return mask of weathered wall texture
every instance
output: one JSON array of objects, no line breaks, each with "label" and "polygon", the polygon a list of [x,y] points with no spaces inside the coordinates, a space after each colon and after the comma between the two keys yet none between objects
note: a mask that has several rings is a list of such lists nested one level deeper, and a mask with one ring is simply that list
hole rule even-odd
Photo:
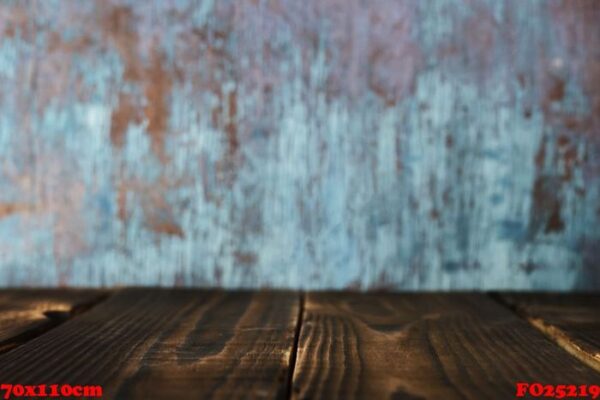
[{"label": "weathered wall texture", "polygon": [[95,285],[132,284],[432,289],[437,288],[600,288],[600,1],[390,0],[50,1],[1,1],[0,11],[0,285]]}]

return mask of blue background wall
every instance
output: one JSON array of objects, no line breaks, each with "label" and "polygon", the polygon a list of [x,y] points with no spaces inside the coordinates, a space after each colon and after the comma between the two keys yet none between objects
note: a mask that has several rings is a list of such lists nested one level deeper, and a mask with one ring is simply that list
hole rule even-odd
[{"label": "blue background wall", "polygon": [[97,285],[130,284],[435,289],[462,288],[567,289],[600,287],[600,2],[593,0],[536,1],[460,0],[393,0],[49,1],[1,1],[0,12],[0,285]]}]

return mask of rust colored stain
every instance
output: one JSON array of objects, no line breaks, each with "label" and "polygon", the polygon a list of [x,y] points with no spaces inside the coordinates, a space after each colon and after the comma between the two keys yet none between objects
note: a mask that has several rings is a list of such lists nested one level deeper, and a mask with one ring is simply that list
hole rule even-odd
[{"label": "rust colored stain", "polygon": [[121,182],[118,186],[117,193],[117,205],[118,209],[117,211],[119,219],[124,222],[127,220],[127,197],[128,189],[126,183]]},{"label": "rust colored stain", "polygon": [[[393,106],[405,96],[407,96],[414,91],[414,87],[416,74],[422,62],[422,58],[418,47],[408,44],[400,55],[392,54],[388,51],[382,49],[376,48],[372,51],[369,58],[370,62],[373,66],[373,71],[370,75],[368,80],[370,90],[382,99],[386,106],[390,107]],[[386,70],[378,72],[378,69],[385,69],[381,65],[387,66],[392,63],[402,63],[398,67],[399,69],[395,75],[389,77]]]},{"label": "rust colored stain", "polygon": [[546,99],[550,102],[557,102],[562,100],[565,96],[565,81],[558,77],[552,77],[551,82],[548,88],[546,95]]},{"label": "rust colored stain", "polygon": [[[240,143],[238,128],[237,113],[237,94],[235,90],[227,95],[226,99],[227,113],[224,112],[224,107],[220,106],[213,109],[212,116],[213,125],[217,127],[221,124],[225,136],[226,146],[226,150],[222,158],[216,162],[217,178],[222,182],[229,186],[233,185],[236,178],[240,163],[239,151]],[[223,101],[223,95],[220,89],[217,93],[221,104]]]},{"label": "rust colored stain", "polygon": [[[559,136],[556,140],[557,145],[550,156],[547,154],[548,148],[552,149],[547,138],[542,139],[538,150],[535,156],[535,161],[537,177],[534,182],[532,193],[532,202],[530,220],[530,234],[534,235],[541,232],[548,233],[560,232],[564,230],[565,224],[562,214],[562,199],[563,183],[571,179],[574,161],[572,160],[574,147],[569,147],[569,142],[567,138],[563,136]],[[545,164],[552,162],[556,162],[562,151],[565,158],[564,172],[557,171],[555,166],[550,166]],[[553,174],[549,175],[544,172],[550,167],[552,167]]]},{"label": "rust colored stain", "polygon": [[[587,90],[588,94],[592,100],[592,115],[600,115],[600,53],[598,59],[587,62],[585,66],[586,73],[585,74],[585,89]],[[596,128],[598,128],[600,124],[597,117],[593,120],[597,122]],[[600,39],[598,39],[597,48],[600,48]],[[600,12],[597,19],[600,21]]]},{"label": "rust colored stain", "polygon": [[146,219],[147,227],[156,233],[176,236],[180,238],[184,238],[186,236],[180,226],[173,221],[168,219],[163,219],[155,214],[151,214],[149,218]]},{"label": "rust colored stain", "polygon": [[111,141],[117,147],[121,147],[124,143],[124,136],[130,122],[140,122],[140,114],[144,115],[147,125],[147,132],[150,137],[152,150],[161,163],[165,164],[169,161],[164,148],[165,137],[168,129],[169,113],[168,98],[170,94],[173,82],[170,72],[165,67],[165,58],[157,42],[153,43],[149,56],[149,64],[145,66],[139,44],[139,38],[136,29],[136,18],[131,8],[123,6],[117,6],[111,8],[106,14],[102,24],[105,33],[116,48],[124,63],[125,68],[123,78],[141,88],[145,97],[145,106],[142,107],[133,101],[131,97],[123,94],[119,97],[119,108],[113,111],[111,123]]},{"label": "rust colored stain", "polygon": [[229,152],[232,156],[236,154],[238,150],[239,146],[239,142],[237,132],[237,96],[235,91],[234,91],[228,95],[228,109],[229,113],[228,117],[228,121],[225,127],[227,138]]},{"label": "rust colored stain", "polygon": [[[102,22],[102,26],[105,33],[109,39],[116,47],[125,65],[124,78],[131,81],[137,81],[141,79],[141,72],[143,68],[137,55],[138,47],[138,35],[135,29],[135,19],[134,14],[131,8],[126,6],[114,6],[109,9]],[[103,5],[106,3],[102,2],[99,4]]]},{"label": "rust colored stain", "polygon": [[4,26],[3,35],[8,38],[13,38],[18,34],[27,40],[32,39],[34,31],[28,12],[27,7],[17,4],[17,7],[12,7],[4,3],[0,5],[0,15],[5,22]]},{"label": "rust colored stain", "polygon": [[[371,8],[370,13],[370,20],[373,27],[369,35],[368,56],[368,67],[365,72],[368,88],[383,101],[386,106],[391,107],[414,92],[417,74],[424,63],[424,57],[419,44],[412,40],[412,31],[414,27],[414,11],[409,3],[402,2],[395,5],[397,12],[387,13],[377,8]],[[340,47],[347,50],[345,57],[349,61],[353,46],[349,43],[341,42]],[[340,82],[341,86],[355,87],[356,83],[350,80]],[[337,65],[337,69],[344,69],[344,64]],[[359,94],[359,90],[354,89],[351,94]],[[337,70],[333,73],[341,73]],[[390,46],[391,41],[394,45]]]},{"label": "rust colored stain", "polygon": [[561,215],[561,207],[560,202],[556,201],[546,225],[545,230],[546,233],[556,232],[560,232],[564,229],[565,225]]},{"label": "rust colored stain", "polygon": [[251,266],[257,263],[258,259],[258,256],[254,253],[252,252],[236,251],[233,253],[234,259],[236,264],[247,266]]},{"label": "rust colored stain", "polygon": [[163,164],[168,163],[168,158],[165,152],[164,145],[169,116],[168,98],[170,94],[172,83],[171,76],[164,66],[164,57],[155,46],[152,51],[151,64],[147,70],[144,83],[146,99],[147,103],[144,110],[148,123],[147,131],[151,138],[153,151]]},{"label": "rust colored stain", "polygon": [[542,169],[544,166],[545,161],[546,157],[546,140],[542,139],[538,150],[535,156],[535,164],[537,168],[538,171]]},{"label": "rust colored stain", "polygon": [[560,135],[557,139],[557,143],[559,147],[563,147],[567,146],[570,142],[570,140],[568,136],[564,135]]},{"label": "rust colored stain", "polygon": [[532,196],[532,202],[530,224],[530,230],[533,235],[542,231],[545,233],[559,232],[564,229],[564,221],[561,215],[560,179],[552,176],[538,176],[535,181]]},{"label": "rust colored stain", "polygon": [[34,209],[34,205],[19,203],[0,203],[0,219],[7,217],[13,214],[22,213],[26,213],[31,211]]},{"label": "rust colored stain", "polygon": [[495,47],[497,31],[497,25],[494,20],[488,9],[481,7],[476,7],[475,14],[466,20],[461,35],[466,41],[466,53],[468,65],[474,67],[473,69],[480,80],[483,80],[490,69],[494,67],[494,58],[493,58]]},{"label": "rust colored stain", "polygon": [[450,134],[449,133],[446,137],[445,144],[447,149],[452,149],[454,146],[454,139],[452,135]]},{"label": "rust colored stain", "polygon": [[565,181],[569,181],[572,179],[575,167],[579,164],[579,162],[577,150],[574,145],[569,145],[565,144],[557,149],[562,156],[564,167],[564,171],[563,178]]},{"label": "rust colored stain", "polygon": [[158,182],[152,183],[146,183],[134,178],[135,179],[125,179],[119,182],[117,193],[118,217],[122,222],[128,222],[130,217],[129,208],[142,207],[144,225],[150,230],[158,234],[163,234],[185,238],[185,233],[178,222],[171,206],[167,200],[166,196],[169,191],[182,183],[178,181],[170,182],[161,177]]},{"label": "rust colored stain", "polygon": [[[564,46],[568,59],[564,68],[573,78],[581,84],[581,88],[588,97],[590,102],[590,111],[588,116],[576,118],[566,116],[567,120],[564,125],[573,125],[573,129],[596,137],[600,127],[600,118],[596,118],[600,113],[600,34],[598,34],[598,21],[600,21],[600,4],[594,0],[573,0],[569,1],[555,1],[547,3],[554,23],[552,27],[560,45]],[[561,94],[560,87],[556,87],[553,93],[558,97],[562,94],[564,97],[564,90]],[[576,63],[567,62],[578,58]],[[588,50],[582,52],[582,48]]]},{"label": "rust colored stain", "polygon": [[[467,2],[470,10],[469,16],[462,20],[446,39],[440,42],[436,50],[436,56],[450,68],[459,74],[461,79],[474,83],[481,89],[490,83],[490,78],[498,72],[499,62],[499,47],[504,45],[507,50],[515,46],[511,35],[514,31],[510,20],[499,23],[489,7],[480,2]],[[516,76],[521,85],[525,84],[524,76]]]},{"label": "rust colored stain", "polygon": [[111,120],[110,136],[112,144],[117,148],[121,148],[125,143],[125,137],[129,123],[140,123],[141,121],[140,115],[137,107],[133,102],[131,96],[120,92],[117,108],[112,111]]}]

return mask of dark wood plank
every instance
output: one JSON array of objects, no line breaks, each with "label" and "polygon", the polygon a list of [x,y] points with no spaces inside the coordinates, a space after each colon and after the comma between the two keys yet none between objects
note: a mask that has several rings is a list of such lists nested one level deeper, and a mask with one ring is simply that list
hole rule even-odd
[{"label": "dark wood plank", "polygon": [[509,310],[482,294],[381,294],[309,293],[306,298],[293,381],[293,398],[328,399],[332,398],[393,399],[506,399],[515,397],[515,382],[532,382],[582,384],[598,383],[600,374],[581,363]]},{"label": "dark wood plank", "polygon": [[5,289],[0,291],[0,352],[6,351],[59,324],[74,314],[103,297],[108,292],[97,290],[50,289]]},{"label": "dark wood plank", "polygon": [[106,398],[136,399],[166,398],[285,398],[288,385],[289,363],[294,342],[299,309],[299,297],[296,293],[274,292],[237,292],[182,290],[127,289],[114,295],[91,310],[36,339],[0,357],[0,382],[36,383],[51,382],[103,385]]},{"label": "dark wood plank", "polygon": [[502,299],[513,307],[519,314],[528,319],[530,323],[555,341],[567,351],[598,371],[600,371],[600,294],[553,294],[549,293],[537,294],[532,293],[528,294],[505,293],[501,295]]}]

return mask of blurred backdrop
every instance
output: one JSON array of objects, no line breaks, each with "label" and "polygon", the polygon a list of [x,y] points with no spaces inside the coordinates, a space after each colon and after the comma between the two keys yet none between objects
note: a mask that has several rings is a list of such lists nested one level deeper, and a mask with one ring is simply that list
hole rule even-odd
[{"label": "blurred backdrop", "polygon": [[595,0],[450,0],[352,0],[4,1],[0,5],[0,285],[114,285],[119,284],[378,289],[600,289],[600,2]]}]

